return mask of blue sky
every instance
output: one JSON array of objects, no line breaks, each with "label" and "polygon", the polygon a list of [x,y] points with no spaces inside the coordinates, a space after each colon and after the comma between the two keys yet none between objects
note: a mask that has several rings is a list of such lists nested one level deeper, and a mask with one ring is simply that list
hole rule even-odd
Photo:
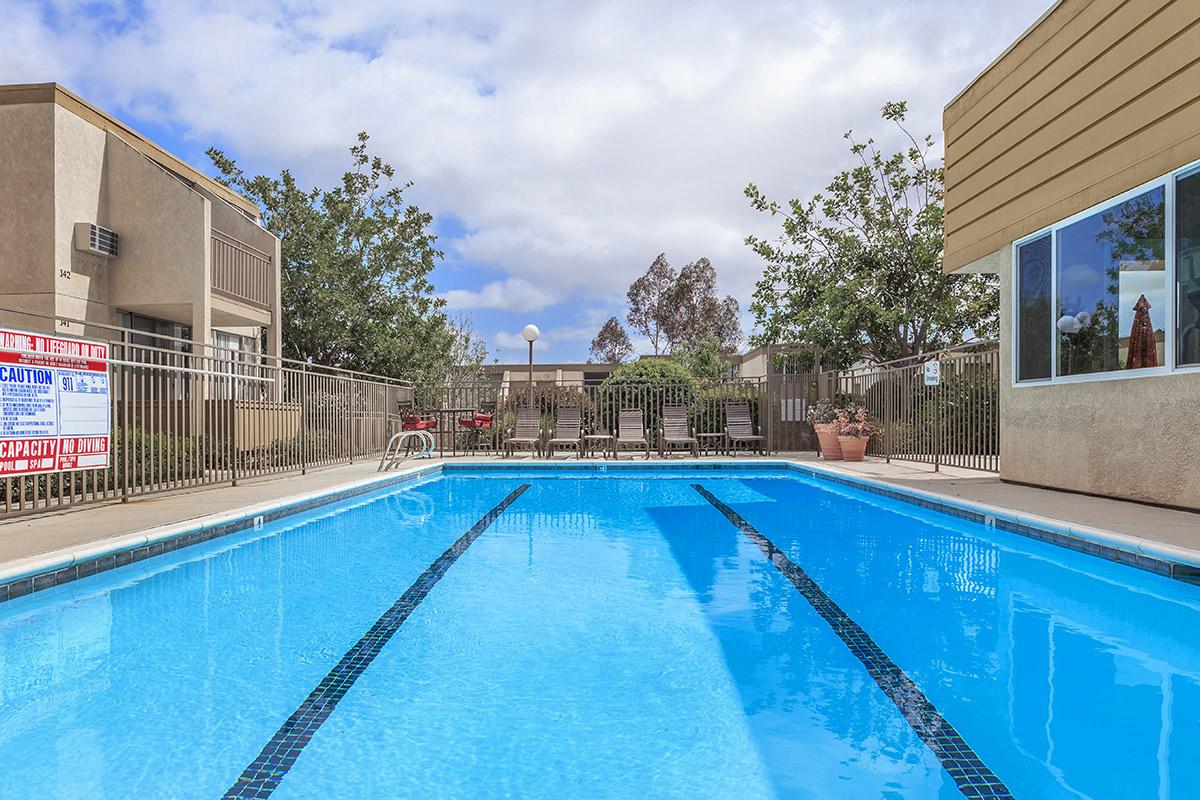
[{"label": "blue sky", "polygon": [[346,150],[360,129],[370,132],[374,149],[414,183],[411,199],[435,215],[446,259],[433,276],[437,287],[504,361],[524,358],[519,332],[531,320],[543,329],[539,358],[555,361],[583,360],[593,334],[610,314],[623,315],[623,291],[661,251],[677,266],[707,255],[719,270],[721,292],[734,294],[745,307],[761,268],[742,241],[747,234],[770,235],[778,225],[749,209],[741,191],[750,180],[778,199],[811,195],[847,164],[843,132],[889,136],[877,113],[887,100],[909,99],[912,130],[939,136],[942,107],[1050,5],[1050,0],[762,0],[754,3],[528,0],[481,3],[458,0],[257,2],[35,2],[0,0],[0,83],[58,81],[204,170],[206,147],[218,145],[252,173],[291,169],[305,184],[326,185],[346,168]]}]

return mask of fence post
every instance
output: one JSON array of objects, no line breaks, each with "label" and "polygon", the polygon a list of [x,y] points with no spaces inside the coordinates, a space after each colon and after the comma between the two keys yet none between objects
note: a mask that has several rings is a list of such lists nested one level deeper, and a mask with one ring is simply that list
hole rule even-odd
[{"label": "fence post", "polygon": [[354,391],[354,386],[351,381],[348,385],[349,404],[348,437],[348,463],[354,464],[354,443],[356,424],[355,416],[356,406],[356,399]]},{"label": "fence post", "polygon": [[302,475],[307,475],[307,386],[308,382],[305,364],[301,364],[301,368],[299,376],[300,385],[299,390],[300,414],[300,466]]},{"label": "fence post", "polygon": [[231,373],[230,382],[231,389],[229,402],[228,420],[230,436],[230,462],[231,484],[237,487],[238,477],[238,461],[239,457],[237,427],[236,402],[237,386],[235,380]]},{"label": "fence post", "polygon": [[[765,392],[760,380],[759,401],[760,422],[765,422],[766,454],[770,455],[773,451],[775,443],[773,439],[775,429],[774,420],[775,413],[779,405],[775,399],[772,390],[773,377],[770,371],[770,359],[768,353],[767,364],[767,375],[765,379]],[[779,381],[775,381],[777,390]]]},{"label": "fence post", "polygon": [[934,410],[933,439],[934,449],[933,458],[934,472],[940,472],[940,459],[942,443],[941,426],[941,421],[942,415],[941,410],[942,388],[940,383],[932,387],[933,402]]},{"label": "fence post", "polygon": [[[129,470],[131,439],[131,429],[129,417],[130,401],[128,379],[128,366],[121,366],[121,409],[122,433],[123,443],[121,451],[122,490],[121,499],[122,503],[127,503],[129,499],[129,493],[130,475]],[[127,348],[122,347],[122,361],[128,361]],[[123,333],[123,342],[125,334]]]},{"label": "fence post", "polygon": [[894,427],[893,400],[895,382],[891,371],[885,371],[885,385],[882,393],[884,406],[885,418],[884,423],[886,427],[883,434],[885,445],[885,463],[890,464],[892,459]]}]

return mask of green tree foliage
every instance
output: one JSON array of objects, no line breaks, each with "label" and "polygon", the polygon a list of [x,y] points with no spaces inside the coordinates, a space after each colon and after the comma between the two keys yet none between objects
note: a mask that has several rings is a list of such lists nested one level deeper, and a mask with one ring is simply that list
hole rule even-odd
[{"label": "green tree foliage", "polygon": [[609,318],[604,324],[591,343],[590,350],[591,359],[595,362],[609,364],[619,364],[628,360],[633,354],[633,347],[627,332],[615,316]]},{"label": "green tree foliage", "polygon": [[486,353],[468,327],[447,317],[428,277],[441,255],[431,228],[432,216],[404,199],[410,183],[396,183],[394,169],[379,156],[368,153],[368,135],[361,132],[351,150],[351,169],[331,188],[302,189],[288,169],[275,178],[263,175],[248,177],[227,154],[213,147],[207,152],[219,172],[218,179],[259,204],[265,227],[281,238],[283,349],[285,357],[423,381],[444,380],[463,359],[482,361]]},{"label": "green tree foliage", "polygon": [[693,377],[685,366],[671,359],[663,358],[643,358],[618,368],[602,382],[604,386],[645,384],[694,383]]},{"label": "green tree foliage", "polygon": [[655,355],[697,348],[708,338],[716,339],[723,354],[736,353],[741,337],[739,304],[733,296],[719,297],[716,288],[716,270],[708,259],[703,257],[677,271],[667,261],[664,254],[659,254],[645,273],[630,285],[627,295],[628,304],[627,321],[633,329],[648,339]]},{"label": "green tree foliage", "polygon": [[667,261],[664,254],[658,254],[646,272],[631,284],[627,292],[628,308],[626,319],[631,328],[648,339],[656,357],[668,349],[668,333],[672,287],[677,277],[677,272]]},{"label": "green tree foliage", "polygon": [[859,144],[850,132],[845,135],[857,165],[835,176],[825,191],[807,200],[791,199],[785,205],[768,199],[754,183],[744,190],[754,209],[782,218],[782,231],[776,241],[750,236],[745,242],[765,261],[763,276],[756,286],[751,307],[762,333],[753,338],[754,344],[800,343],[819,348],[845,365],[865,355],[878,361],[919,355],[961,343],[970,334],[983,339],[996,336],[998,327],[998,287],[994,276],[942,274],[943,170],[929,161],[934,139],[916,140],[904,126],[906,103],[897,102],[884,105],[881,118],[894,124],[910,144],[900,152],[885,156],[871,139]]},{"label": "green tree foliage", "polygon": [[693,377],[703,380],[716,380],[722,378],[727,372],[727,363],[723,357],[720,341],[715,336],[707,336],[694,344],[678,350],[673,353],[673,358],[689,372]]}]

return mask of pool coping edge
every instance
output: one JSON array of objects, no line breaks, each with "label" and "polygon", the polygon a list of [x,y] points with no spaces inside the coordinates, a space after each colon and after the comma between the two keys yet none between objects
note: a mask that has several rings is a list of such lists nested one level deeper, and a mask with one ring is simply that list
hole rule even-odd
[{"label": "pool coping edge", "polygon": [[282,518],[382,489],[439,473],[443,464],[420,464],[401,470],[383,473],[317,490],[196,517],[102,539],[0,564],[0,603],[97,573],[254,527]]}]

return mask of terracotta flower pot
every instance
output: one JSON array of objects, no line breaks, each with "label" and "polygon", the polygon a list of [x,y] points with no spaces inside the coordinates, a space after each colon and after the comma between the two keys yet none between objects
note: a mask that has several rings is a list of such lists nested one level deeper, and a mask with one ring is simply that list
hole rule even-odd
[{"label": "terracotta flower pot", "polygon": [[813,426],[818,437],[821,455],[824,460],[841,460],[843,455],[839,440],[835,432],[833,424],[818,424]]},{"label": "terracotta flower pot", "polygon": [[869,441],[869,437],[839,436],[837,438],[840,445],[843,459],[847,461],[861,462],[864,458],[865,451]]}]

